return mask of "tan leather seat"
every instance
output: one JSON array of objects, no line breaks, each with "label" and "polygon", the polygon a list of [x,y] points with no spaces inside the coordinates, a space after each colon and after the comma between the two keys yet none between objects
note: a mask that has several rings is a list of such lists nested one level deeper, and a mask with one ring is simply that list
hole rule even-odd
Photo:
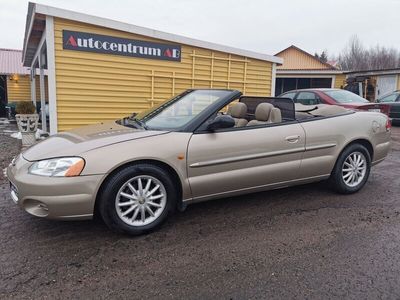
[{"label": "tan leather seat", "polygon": [[268,103],[260,103],[257,107],[255,111],[255,120],[250,121],[247,125],[247,126],[251,126],[263,124],[282,122],[281,112],[280,109],[274,107],[272,104]]},{"label": "tan leather seat", "polygon": [[227,114],[228,114],[234,118],[235,122],[235,127],[242,127],[247,125],[248,123],[247,119],[245,119],[247,115],[247,106],[245,103],[239,102],[229,107]]}]

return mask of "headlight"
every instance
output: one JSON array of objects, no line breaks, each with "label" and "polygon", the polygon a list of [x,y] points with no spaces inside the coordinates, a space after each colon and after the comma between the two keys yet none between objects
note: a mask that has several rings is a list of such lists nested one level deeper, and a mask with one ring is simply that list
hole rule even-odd
[{"label": "headlight", "polygon": [[34,163],[29,169],[30,174],[53,177],[66,177],[79,176],[83,169],[86,162],[81,158],[77,157],[65,157],[63,158],[58,158],[39,161]]}]

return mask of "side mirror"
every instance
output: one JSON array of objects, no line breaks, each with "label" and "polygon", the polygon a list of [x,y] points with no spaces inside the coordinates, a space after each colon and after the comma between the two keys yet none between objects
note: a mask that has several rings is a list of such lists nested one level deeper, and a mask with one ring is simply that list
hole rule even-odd
[{"label": "side mirror", "polygon": [[218,129],[229,128],[231,128],[235,126],[235,122],[233,118],[229,115],[219,115],[207,125],[207,130],[210,131],[214,131]]}]

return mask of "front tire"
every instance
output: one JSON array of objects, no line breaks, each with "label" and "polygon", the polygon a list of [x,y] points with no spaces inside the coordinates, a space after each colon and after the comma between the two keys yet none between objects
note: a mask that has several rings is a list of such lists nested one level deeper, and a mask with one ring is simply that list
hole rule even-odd
[{"label": "front tire", "polygon": [[331,175],[330,180],[332,186],[338,193],[345,194],[349,194],[357,192],[364,186],[369,177],[371,165],[371,158],[367,149],[362,144],[353,144],[346,147],[339,156]]},{"label": "front tire", "polygon": [[158,227],[166,220],[168,215],[175,207],[177,195],[176,188],[169,175],[165,170],[155,165],[147,164],[137,164],[125,168],[119,171],[108,180],[102,190],[99,200],[99,210],[102,217],[107,226],[114,231],[134,235],[144,234],[154,230]]}]

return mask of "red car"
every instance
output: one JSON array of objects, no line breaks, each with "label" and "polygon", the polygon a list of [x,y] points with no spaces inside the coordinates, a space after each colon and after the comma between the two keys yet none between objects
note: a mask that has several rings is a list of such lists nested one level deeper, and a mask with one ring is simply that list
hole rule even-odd
[{"label": "red car", "polygon": [[385,104],[377,103],[372,103],[365,99],[353,93],[346,90],[339,89],[325,88],[318,89],[308,89],[294,90],[283,93],[278,97],[284,98],[288,98],[292,99],[296,103],[300,103],[306,105],[326,104],[343,106],[343,107],[351,109],[371,111],[377,111],[389,115],[390,110],[390,106]]}]

